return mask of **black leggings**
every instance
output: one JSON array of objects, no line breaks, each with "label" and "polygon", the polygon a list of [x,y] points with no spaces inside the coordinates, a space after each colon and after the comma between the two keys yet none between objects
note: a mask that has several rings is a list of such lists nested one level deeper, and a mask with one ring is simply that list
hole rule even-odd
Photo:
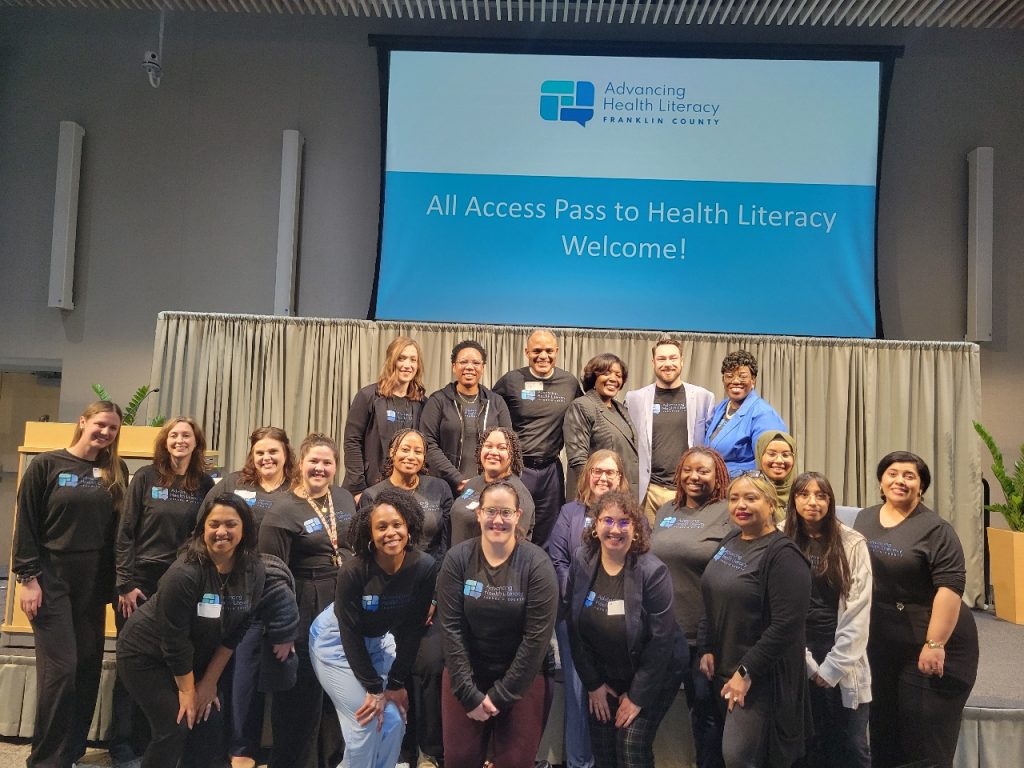
[{"label": "black leggings", "polygon": [[149,723],[152,737],[142,759],[142,768],[175,768],[179,763],[190,768],[206,768],[224,763],[226,759],[223,718],[215,705],[207,722],[196,722],[190,731],[184,717],[180,723],[176,722],[179,706],[178,690],[173,675],[162,659],[128,655],[117,658],[117,672],[127,691],[143,711]]},{"label": "black leggings", "polygon": [[73,553],[50,553],[39,578],[43,601],[36,616],[31,622],[35,637],[37,703],[29,765],[35,768],[68,768],[85,753],[87,736],[95,708],[102,662],[106,605],[112,590],[103,577],[111,574],[109,556],[100,551]]}]

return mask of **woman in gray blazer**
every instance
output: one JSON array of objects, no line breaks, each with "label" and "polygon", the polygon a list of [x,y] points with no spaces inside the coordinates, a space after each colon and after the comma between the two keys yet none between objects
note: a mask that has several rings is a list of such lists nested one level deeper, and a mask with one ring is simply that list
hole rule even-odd
[{"label": "woman in gray blazer", "polygon": [[622,458],[631,493],[636,495],[639,484],[639,462],[637,437],[625,406],[614,398],[624,386],[628,377],[627,367],[619,357],[608,352],[593,357],[585,367],[582,379],[585,394],[574,400],[566,412],[563,423],[564,442],[568,463],[567,489],[577,489],[579,474],[591,453],[602,448],[612,450]]}]

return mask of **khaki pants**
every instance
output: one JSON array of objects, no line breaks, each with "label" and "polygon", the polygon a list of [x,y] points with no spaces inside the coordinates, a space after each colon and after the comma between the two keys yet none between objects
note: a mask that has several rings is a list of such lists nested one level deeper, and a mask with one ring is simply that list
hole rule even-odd
[{"label": "khaki pants", "polygon": [[654,528],[657,510],[666,503],[675,501],[676,489],[663,486],[650,482],[647,491],[643,505],[643,511],[653,529]]}]

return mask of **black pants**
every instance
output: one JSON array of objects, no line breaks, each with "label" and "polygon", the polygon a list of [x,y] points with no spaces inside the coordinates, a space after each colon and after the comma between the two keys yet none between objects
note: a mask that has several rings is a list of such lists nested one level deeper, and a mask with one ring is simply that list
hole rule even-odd
[{"label": "black pants", "polygon": [[664,685],[651,705],[643,708],[630,725],[623,728],[616,728],[614,721],[619,704],[618,698],[609,697],[610,721],[602,724],[591,714],[589,723],[594,760],[596,768],[655,768],[653,746],[658,727],[671,706],[678,692],[682,678],[682,674],[671,674],[667,669]]},{"label": "black pants", "polygon": [[440,759],[443,755],[443,736],[441,708],[441,689],[444,660],[440,624],[435,620],[421,641],[411,676],[409,721],[407,727],[406,748],[416,747],[426,755]]},{"label": "black pants", "polygon": [[30,768],[68,768],[85,753],[87,736],[95,708],[102,662],[105,616],[105,609],[112,591],[110,552],[49,553],[38,580],[43,594],[43,601],[36,616],[31,622],[35,637],[37,704],[31,750],[27,763]]},{"label": "black pants", "polygon": [[234,650],[231,660],[222,677],[222,688],[226,694],[225,710],[227,714],[228,750],[231,757],[242,756],[257,759],[261,743],[265,698],[259,690],[259,680],[264,631],[263,623],[254,620]]},{"label": "black pants", "polygon": [[[561,507],[565,503],[566,489],[561,461],[557,460],[540,469],[525,467],[520,478],[533,497],[535,508],[535,518],[532,542],[543,548],[553,528]],[[575,499],[575,489],[571,489],[571,495]]]},{"label": "black pants", "polygon": [[343,741],[337,714],[333,705],[321,686],[314,672],[309,653],[309,629],[314,619],[334,601],[337,578],[334,570],[316,578],[306,578],[296,575],[295,584],[299,615],[295,646],[298,664],[296,683],[293,688],[273,693],[271,714],[272,720],[273,746],[270,764],[271,768],[336,768],[343,756]]},{"label": "black pants", "polygon": [[148,720],[152,735],[142,759],[142,768],[176,768],[180,763],[183,768],[209,768],[222,765],[225,761],[224,723],[221,712],[215,707],[211,707],[211,715],[206,722],[197,722],[190,731],[186,721],[176,722],[179,706],[178,690],[173,675],[162,658],[119,656],[117,660],[118,674],[132,698],[137,702]]},{"label": "black pants", "polygon": [[872,700],[869,714],[871,763],[876,768],[888,768],[910,765],[926,768],[947,768],[952,765],[959,735],[962,713],[972,686],[946,675],[942,678],[925,678],[917,672],[917,656],[911,653],[912,659],[897,652],[898,648],[876,648],[874,653],[868,648],[872,672]]},{"label": "black pants", "polygon": [[716,691],[712,691],[711,683],[699,668],[700,657],[694,644],[689,646],[690,662],[684,673],[683,683],[690,716],[692,732],[695,747],[697,768],[724,768],[721,743],[724,720],[716,701]]},{"label": "black pants", "polygon": [[[141,709],[128,692],[123,683],[119,674],[115,673],[115,679],[112,694],[112,713],[111,734],[108,746],[109,753],[114,762],[128,762],[138,755],[143,754],[149,743],[150,734],[147,720]],[[114,604],[115,627],[119,636],[127,620],[121,612],[115,599]],[[139,587],[148,599],[156,592],[156,583],[140,583]]]}]

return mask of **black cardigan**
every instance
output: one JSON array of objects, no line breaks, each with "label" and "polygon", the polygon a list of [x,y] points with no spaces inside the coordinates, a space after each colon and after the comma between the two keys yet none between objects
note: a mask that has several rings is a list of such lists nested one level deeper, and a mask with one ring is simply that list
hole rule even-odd
[{"label": "black cardigan", "polygon": [[[689,661],[689,650],[684,635],[676,622],[673,606],[673,585],[666,565],[650,552],[626,557],[624,594],[627,641],[633,676],[628,692],[631,701],[642,708],[652,705],[665,684],[682,673]],[[595,690],[608,681],[602,678],[600,664],[583,642],[578,630],[583,605],[600,565],[600,551],[589,556],[582,545],[575,551],[569,573],[566,591],[570,640],[574,664],[581,680],[589,691]]]}]

